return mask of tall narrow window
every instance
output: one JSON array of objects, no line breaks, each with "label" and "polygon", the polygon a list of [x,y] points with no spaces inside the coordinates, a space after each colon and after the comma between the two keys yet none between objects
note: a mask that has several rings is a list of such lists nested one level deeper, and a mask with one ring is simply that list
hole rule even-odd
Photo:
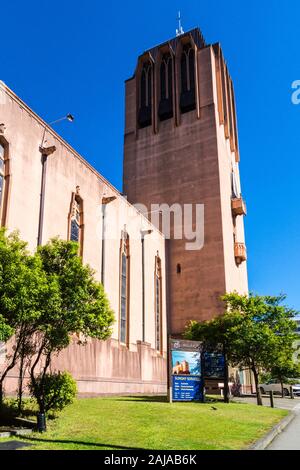
[{"label": "tall narrow window", "polygon": [[161,262],[160,258],[156,255],[155,262],[155,342],[156,350],[160,352],[162,351],[162,285],[161,266]]},{"label": "tall narrow window", "polygon": [[232,197],[233,199],[238,198],[240,197],[240,193],[238,189],[238,186],[236,176],[233,170],[232,169],[231,176],[231,181]]},{"label": "tall narrow window", "polygon": [[152,121],[152,76],[153,70],[152,63],[149,61],[144,63],[142,68],[140,82],[140,98],[138,120],[139,124],[141,128],[151,125]]},{"label": "tall narrow window", "polygon": [[80,253],[82,256],[83,244],[83,200],[79,195],[79,191],[77,188],[77,192],[72,195],[70,215],[69,218],[69,238],[70,240],[78,243],[80,247]]},{"label": "tall narrow window", "polygon": [[161,121],[168,119],[173,117],[173,63],[172,59],[171,54],[168,53],[163,56],[160,68],[160,85],[161,89],[160,91],[159,116]]},{"label": "tall narrow window", "polygon": [[8,150],[8,144],[0,142],[0,225],[4,226],[6,221],[7,202],[9,178],[8,171],[8,160],[7,156]]},{"label": "tall narrow window", "polygon": [[119,332],[120,342],[127,345],[129,344],[129,332],[128,334],[129,322],[128,320],[129,316],[129,237],[125,230],[122,234],[120,255],[120,325]]},{"label": "tall narrow window", "polygon": [[180,104],[181,112],[184,113],[195,109],[196,105],[195,92],[195,52],[191,45],[185,45],[182,52],[181,59],[181,91]]}]

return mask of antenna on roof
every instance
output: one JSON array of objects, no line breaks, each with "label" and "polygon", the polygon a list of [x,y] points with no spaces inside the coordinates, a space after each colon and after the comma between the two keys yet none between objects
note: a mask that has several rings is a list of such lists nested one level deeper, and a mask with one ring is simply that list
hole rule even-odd
[{"label": "antenna on roof", "polygon": [[181,23],[181,14],[179,10],[178,14],[178,18],[177,16],[178,21],[178,25],[179,25],[178,29],[176,29],[176,35],[177,37],[183,34],[184,34],[184,33]]}]

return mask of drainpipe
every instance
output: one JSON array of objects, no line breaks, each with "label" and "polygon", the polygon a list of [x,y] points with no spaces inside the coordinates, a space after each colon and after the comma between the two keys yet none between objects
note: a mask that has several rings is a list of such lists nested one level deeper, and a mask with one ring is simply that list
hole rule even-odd
[{"label": "drainpipe", "polygon": [[47,160],[49,155],[53,154],[56,150],[56,146],[46,147],[42,147],[42,145],[39,149],[42,155],[41,159],[42,167],[41,185],[39,214],[38,233],[37,244],[39,247],[42,243],[43,227],[44,217],[45,195],[46,180],[47,168]]},{"label": "drainpipe", "polygon": [[102,242],[101,263],[101,282],[104,287],[105,275],[105,239],[106,235],[105,233],[106,213],[106,207],[109,203],[113,202],[116,198],[116,196],[111,196],[113,197],[103,197],[102,200]]},{"label": "drainpipe", "polygon": [[142,342],[145,342],[145,253],[144,244],[145,236],[150,234],[154,231],[152,230],[141,230],[141,234],[142,252]]},{"label": "drainpipe", "polygon": [[170,260],[169,254],[170,240],[165,239],[165,275],[166,297],[166,320],[167,342],[167,394],[168,402],[171,403],[173,402],[172,378],[171,374],[172,368],[171,345],[172,333],[171,331],[170,302],[169,280],[170,268],[169,264]]}]

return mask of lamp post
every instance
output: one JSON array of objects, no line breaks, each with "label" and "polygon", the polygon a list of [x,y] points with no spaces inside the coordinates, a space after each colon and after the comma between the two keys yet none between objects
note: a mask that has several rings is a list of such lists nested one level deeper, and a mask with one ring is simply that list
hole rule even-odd
[{"label": "lamp post", "polygon": [[[45,196],[46,178],[47,168],[47,164],[48,156],[53,154],[56,150],[55,146],[44,147],[45,137],[48,125],[46,125],[43,131],[42,140],[39,149],[41,156],[42,169],[41,184],[40,201],[39,216],[38,231],[37,244],[39,247],[42,243],[42,237],[44,216]],[[73,122],[74,118],[72,114],[67,114],[67,115],[52,122],[48,124],[51,125],[55,124],[64,120],[68,120],[69,122]]]}]

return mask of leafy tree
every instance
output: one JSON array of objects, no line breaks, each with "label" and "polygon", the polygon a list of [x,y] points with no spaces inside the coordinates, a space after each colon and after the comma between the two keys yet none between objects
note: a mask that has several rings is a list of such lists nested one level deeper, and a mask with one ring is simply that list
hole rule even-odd
[{"label": "leafy tree", "polygon": [[[102,284],[95,281],[93,272],[89,266],[84,266],[81,259],[78,255],[78,247],[76,243],[54,239],[46,245],[38,249],[37,255],[41,261],[44,272],[46,276],[48,290],[53,302],[45,304],[35,336],[35,350],[36,354],[32,361],[30,372],[32,394],[37,397],[44,390],[47,374],[52,358],[69,345],[72,339],[77,338],[78,343],[84,343],[87,337],[106,339],[111,335],[111,327],[114,320],[114,316],[104,291]],[[44,406],[42,400],[38,400],[40,412],[43,413]]]},{"label": "leafy tree", "polygon": [[77,385],[71,374],[67,372],[57,372],[59,373],[44,374],[46,375],[41,374],[36,377],[34,385],[30,381],[29,388],[31,394],[37,401],[39,406],[40,412],[45,413],[56,410],[61,411],[66,406],[72,403],[77,393]]},{"label": "leafy tree", "polygon": [[3,383],[9,371],[18,364],[20,372],[19,377],[19,407],[22,399],[23,379],[26,367],[29,368],[31,383],[37,396],[39,390],[43,390],[44,382],[53,356],[69,345],[73,337],[80,343],[84,343],[87,337],[105,339],[110,336],[114,317],[102,285],[95,281],[93,272],[90,267],[84,266],[78,254],[77,244],[56,239],[41,248],[33,255],[28,253],[26,243],[22,242],[16,232],[7,236],[4,230],[0,230],[0,341],[10,341],[5,363],[0,372],[0,403],[3,396]]},{"label": "leafy tree", "polygon": [[276,379],[281,385],[281,389],[282,397],[284,397],[284,384],[292,384],[294,381],[291,379],[300,377],[300,366],[293,361],[290,357],[285,357],[285,355],[279,355],[277,361],[271,366],[270,370],[270,374],[272,379]]},{"label": "leafy tree", "polygon": [[292,357],[294,350],[294,343],[297,336],[295,332],[296,324],[293,319],[296,315],[295,311],[283,305],[284,296],[273,297],[267,296],[257,296],[252,294],[248,297],[232,293],[221,297],[225,304],[225,314],[205,323],[192,322],[187,326],[186,338],[207,342],[213,345],[223,344],[228,361],[232,367],[241,367],[248,368],[253,372],[256,388],[258,406],[263,404],[259,387],[259,370],[269,370],[278,360],[279,356],[283,354],[287,357]]},{"label": "leafy tree", "polygon": [[0,379],[0,404],[2,403],[3,397],[3,383],[9,371],[15,367],[19,360],[24,350],[28,347],[36,327],[36,323],[41,315],[41,306],[45,299],[45,276],[42,269],[41,260],[35,256],[29,255],[26,248],[26,243],[22,242],[16,232],[7,236],[5,230],[1,228],[0,233],[0,340],[6,342],[14,336],[12,348],[10,347],[5,359],[5,365],[1,368]]}]

